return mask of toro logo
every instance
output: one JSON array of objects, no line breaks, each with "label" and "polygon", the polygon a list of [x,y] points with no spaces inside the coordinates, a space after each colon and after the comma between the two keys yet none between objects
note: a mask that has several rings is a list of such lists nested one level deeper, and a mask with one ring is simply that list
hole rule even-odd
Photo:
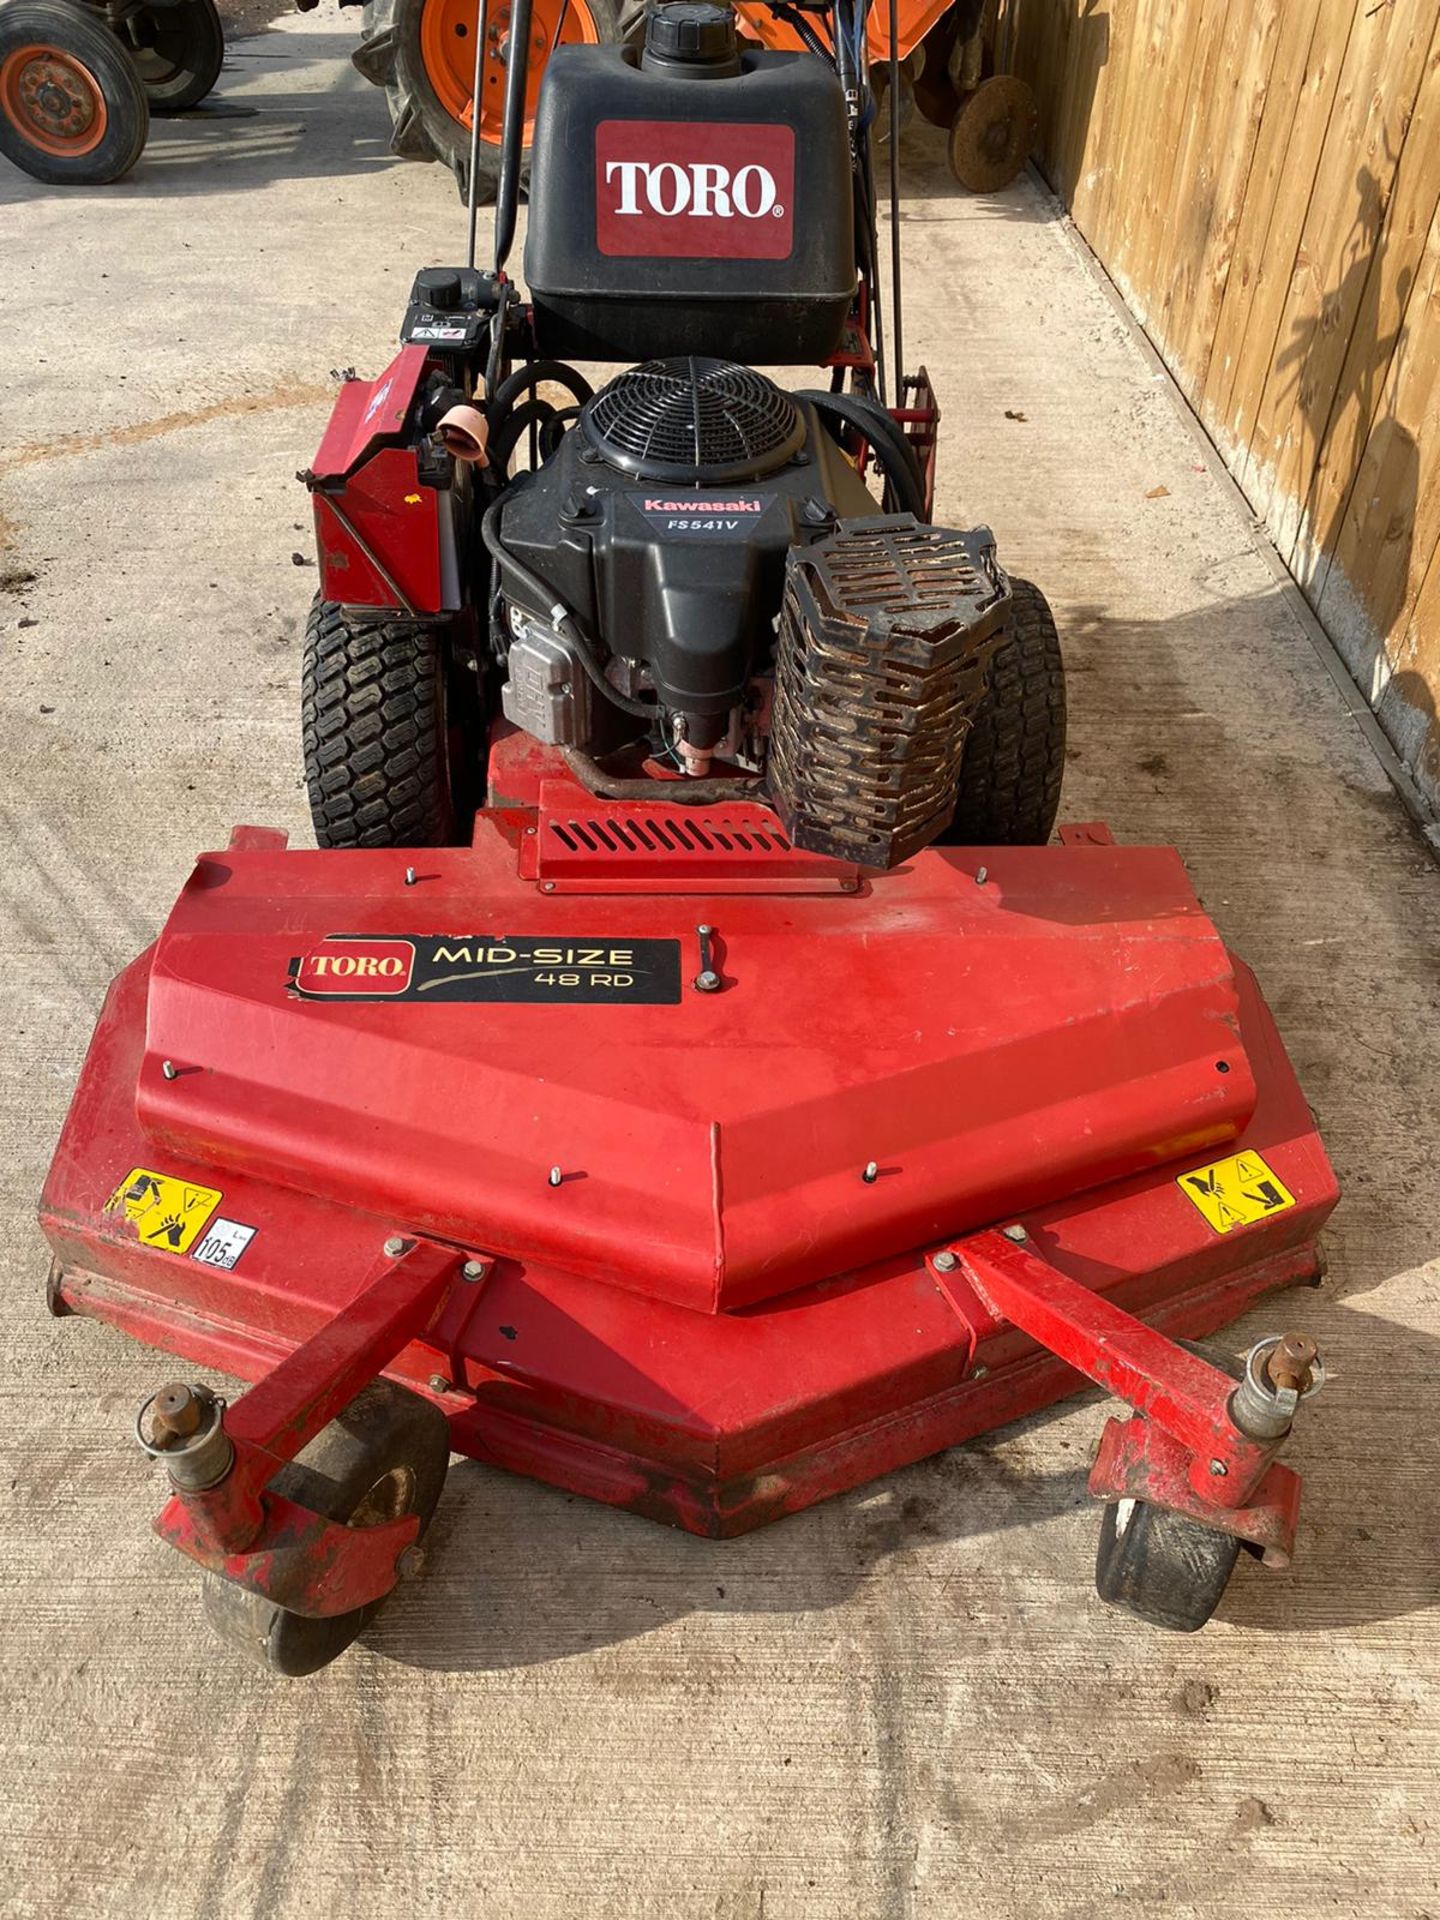
[{"label": "toro logo", "polygon": [[782,260],[791,254],[794,234],[795,138],[792,128],[778,124],[605,120],[596,127],[596,241],[602,256]]},{"label": "toro logo", "polygon": [[416,952],[413,942],[405,939],[366,939],[331,936],[292,963],[290,985],[305,998],[404,995],[414,972]]}]

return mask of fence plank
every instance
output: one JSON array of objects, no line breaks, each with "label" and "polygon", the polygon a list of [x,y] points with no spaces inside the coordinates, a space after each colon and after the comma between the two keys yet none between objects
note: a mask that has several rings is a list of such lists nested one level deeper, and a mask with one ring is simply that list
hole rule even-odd
[{"label": "fence plank", "polygon": [[1269,364],[1315,167],[1317,163],[1356,6],[1353,0],[1285,0],[1270,81],[1212,344],[1200,406],[1201,414],[1227,460],[1240,461],[1248,447],[1254,406]]},{"label": "fence plank", "polygon": [[1257,409],[1244,476],[1245,489],[1287,562],[1295,555],[1307,495],[1364,290],[1435,23],[1435,0],[1395,0],[1389,5],[1363,4],[1351,31],[1332,116],[1309,196],[1309,204],[1268,375]]}]

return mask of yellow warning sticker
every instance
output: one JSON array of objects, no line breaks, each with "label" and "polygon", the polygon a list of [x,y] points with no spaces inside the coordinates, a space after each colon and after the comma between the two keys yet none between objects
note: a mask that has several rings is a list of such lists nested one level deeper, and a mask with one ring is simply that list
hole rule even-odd
[{"label": "yellow warning sticker", "polygon": [[134,1227],[139,1239],[144,1243],[181,1254],[188,1251],[221,1202],[222,1192],[139,1166],[128,1173],[106,1203],[106,1213],[123,1213]]},{"label": "yellow warning sticker", "polygon": [[1296,1201],[1257,1152],[1245,1152],[1178,1177],[1177,1184],[1215,1230],[1223,1234],[1294,1206]]}]

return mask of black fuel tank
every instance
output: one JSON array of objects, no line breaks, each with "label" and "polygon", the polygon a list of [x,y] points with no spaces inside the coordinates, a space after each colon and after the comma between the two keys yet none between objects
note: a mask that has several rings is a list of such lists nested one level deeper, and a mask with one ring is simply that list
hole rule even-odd
[{"label": "black fuel tank", "polygon": [[855,287],[853,203],[844,99],[835,72],[819,57],[804,53],[738,50],[730,8],[690,1],[651,10],[644,56],[631,47],[559,47],[544,71],[534,136],[525,265],[540,351],[571,359],[634,360],[695,353],[779,365],[822,363],[837,347]]}]

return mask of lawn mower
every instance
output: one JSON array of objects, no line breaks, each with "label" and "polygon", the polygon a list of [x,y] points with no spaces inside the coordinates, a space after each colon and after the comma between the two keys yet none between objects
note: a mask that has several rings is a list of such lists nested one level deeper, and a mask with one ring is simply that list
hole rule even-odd
[{"label": "lawn mower", "polygon": [[108,184],[119,180],[133,168],[146,144],[151,116],[189,111],[208,95],[220,75],[224,51],[223,28],[213,0],[49,0],[0,0],[0,152],[36,179],[51,184]]},{"label": "lawn mower", "polygon": [[[536,103],[524,296],[509,272],[523,159],[529,0],[514,0],[492,264],[478,268],[473,166],[468,264],[417,273],[393,361],[375,380],[348,376],[309,470],[322,585],[306,631],[302,749],[319,849],[252,826],[200,857],[161,935],[111,986],[43,1196],[54,1311],[95,1315],[189,1363],[139,1409],[136,1437],[169,1475],[157,1531],[202,1568],[206,1611],[229,1639],[274,1672],[309,1673],[348,1647],[420,1554],[453,1451],[708,1537],[736,1536],[1098,1384],[1126,1404],[1104,1427],[1089,1484],[1103,1506],[1096,1580],[1102,1597],[1176,1630],[1208,1620],[1242,1551],[1282,1568],[1293,1550],[1300,1481],[1278,1451],[1324,1372],[1312,1342],[1287,1329],[1234,1359],[1205,1340],[1268,1290],[1318,1278],[1317,1235],[1338,1194],[1322,1145],[1254,978],[1224,947],[1171,848],[1117,845],[1103,825],[1056,823],[1066,729],[1060,642],[1043,594],[1004,569],[990,530],[933,524],[939,405],[925,369],[905,373],[899,257],[882,314],[865,14],[834,0],[815,49],[743,49],[729,9],[701,0],[652,7],[644,47],[560,46]],[[788,389],[754,366],[827,368],[819,384]],[[211,1367],[254,1383],[232,1401],[193,1373]]]}]

